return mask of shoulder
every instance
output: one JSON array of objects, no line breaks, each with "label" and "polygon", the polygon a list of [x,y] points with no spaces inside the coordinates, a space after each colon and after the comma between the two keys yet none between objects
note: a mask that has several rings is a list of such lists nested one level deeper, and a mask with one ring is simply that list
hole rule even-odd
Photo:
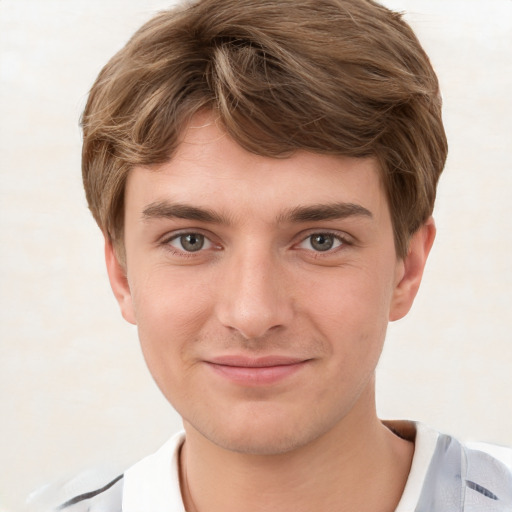
[{"label": "shoulder", "polygon": [[179,481],[178,460],[180,448],[184,440],[184,434],[180,432],[167,441],[158,451],[144,458],[123,472],[115,474],[99,470],[84,472],[73,479],[64,483],[56,483],[38,491],[29,498],[29,510],[36,512],[138,512],[142,510],[164,510],[169,508],[175,512],[183,511]]},{"label": "shoulder", "polygon": [[122,512],[122,496],[124,480],[124,475],[120,475],[115,478],[104,485],[98,488],[81,493],[65,501],[57,506],[56,510],[60,511],[71,512]]},{"label": "shoulder", "polygon": [[415,443],[415,449],[410,472],[405,488],[396,512],[460,512],[464,511],[481,512],[512,512],[512,449],[482,443],[466,445],[451,436],[439,432],[421,423],[405,421],[385,422],[397,435]]},{"label": "shoulder", "polygon": [[[512,510],[512,468],[506,464],[512,460],[512,449],[490,445],[481,445],[478,450],[468,446],[463,446],[463,463],[465,462],[463,469],[465,475],[466,493],[468,495],[478,494],[478,500],[482,501],[481,495],[495,502],[504,502],[508,506],[507,510]],[[488,449],[492,455],[482,449]]]},{"label": "shoulder", "polygon": [[28,510],[35,512],[122,512],[122,499],[124,483],[124,474],[113,475],[101,470],[83,472],[72,479],[64,482],[56,482],[42,488],[31,494],[27,502]]},{"label": "shoulder", "polygon": [[[450,502],[454,505],[453,510],[460,510],[455,507],[457,503],[463,504],[464,509],[503,512],[512,510],[512,470],[502,461],[488,453],[464,445],[451,436],[440,434],[427,473],[422,492],[422,501],[434,510],[452,510],[446,507],[446,503]],[[512,450],[504,448],[499,451],[504,459],[512,455]]]}]

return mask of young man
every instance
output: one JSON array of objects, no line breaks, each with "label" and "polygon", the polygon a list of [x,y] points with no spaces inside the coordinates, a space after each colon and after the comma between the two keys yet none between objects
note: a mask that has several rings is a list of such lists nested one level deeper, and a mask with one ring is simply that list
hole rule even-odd
[{"label": "young man", "polygon": [[400,16],[369,0],[200,0],[163,13],[147,23],[105,67],[93,87],[83,116],[83,177],[90,208],[105,236],[106,259],[111,284],[125,320],[137,325],[145,359],[160,389],[183,418],[185,432],[105,486],[70,499],[60,509],[72,511],[304,512],[308,511],[407,512],[504,511],[512,509],[512,476],[503,465],[483,453],[470,451],[451,438],[410,422],[381,422],[376,415],[374,373],[389,322],[403,317],[412,305],[436,231],[432,217],[436,186],[447,153],[437,78],[414,34]]}]

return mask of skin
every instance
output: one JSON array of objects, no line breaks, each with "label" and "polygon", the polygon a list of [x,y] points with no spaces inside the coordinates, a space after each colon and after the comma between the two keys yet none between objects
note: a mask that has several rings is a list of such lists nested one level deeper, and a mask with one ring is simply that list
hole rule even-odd
[{"label": "skin", "polygon": [[431,218],[411,237],[409,255],[403,260],[396,257],[390,214],[375,161],[298,152],[290,158],[276,159],[250,154],[231,140],[207,113],[194,118],[184,132],[182,144],[171,160],[155,169],[135,168],[130,172],[125,195],[125,235],[126,267],[120,264],[109,241],[106,245],[106,260],[111,283],[125,320],[137,325],[144,356],[157,385],[183,418],[187,437],[181,455],[182,491],[187,510],[229,511],[394,510],[403,490],[412,459],[413,445],[392,434],[376,417],[374,372],[383,346],[388,321],[403,317],[412,305],[436,231]]}]

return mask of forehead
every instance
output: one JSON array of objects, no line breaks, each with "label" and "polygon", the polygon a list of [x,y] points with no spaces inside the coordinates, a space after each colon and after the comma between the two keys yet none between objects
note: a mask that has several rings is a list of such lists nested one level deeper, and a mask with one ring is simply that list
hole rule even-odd
[{"label": "forehead", "polygon": [[372,158],[355,158],[319,154],[300,150],[287,158],[275,158],[258,155],[247,151],[231,139],[210,114],[195,115],[183,131],[181,142],[176,152],[168,162],[150,169],[139,167],[132,170],[128,178],[126,193],[126,215],[132,210],[141,212],[150,204],[161,201],[169,201],[196,205],[224,211],[232,215],[256,215],[262,218],[278,215],[280,210],[293,208],[297,206],[346,202],[360,205],[375,213],[387,212],[387,205],[376,160]]}]

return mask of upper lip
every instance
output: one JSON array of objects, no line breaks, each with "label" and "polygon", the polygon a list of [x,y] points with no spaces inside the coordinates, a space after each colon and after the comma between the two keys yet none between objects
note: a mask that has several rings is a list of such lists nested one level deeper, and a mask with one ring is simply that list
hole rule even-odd
[{"label": "upper lip", "polygon": [[309,360],[304,358],[278,355],[271,355],[260,357],[251,357],[240,355],[227,355],[210,358],[205,361],[212,364],[236,367],[259,368],[290,365],[301,363]]}]

